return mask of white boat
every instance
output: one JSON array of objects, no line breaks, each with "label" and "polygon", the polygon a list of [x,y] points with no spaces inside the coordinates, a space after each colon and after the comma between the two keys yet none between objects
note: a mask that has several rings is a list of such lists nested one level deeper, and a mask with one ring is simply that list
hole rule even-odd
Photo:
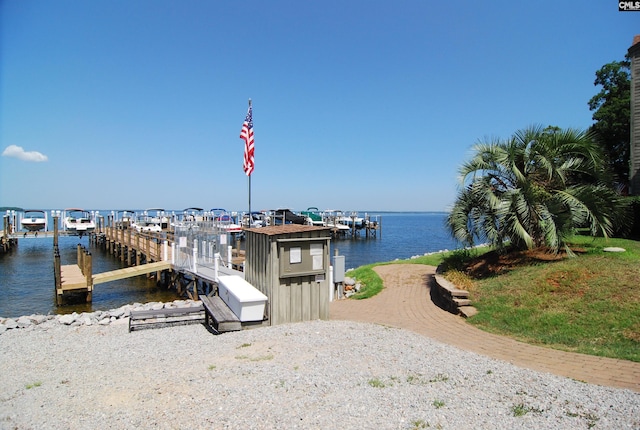
[{"label": "white boat", "polygon": [[207,213],[201,208],[195,207],[185,208],[182,212],[176,213],[172,212],[172,216],[170,218],[170,224],[172,229],[177,227],[182,228],[187,227],[191,229],[200,228],[202,225],[210,220]]},{"label": "white boat", "polygon": [[158,208],[145,209],[142,214],[137,215],[131,226],[138,231],[143,232],[161,232],[169,227],[169,219],[166,215],[164,209]]},{"label": "white boat", "polygon": [[182,221],[192,223],[201,223],[205,220],[205,216],[204,209],[196,207],[191,207],[183,210]]},{"label": "white boat", "polygon": [[224,209],[218,208],[214,208],[209,211],[211,214],[218,228],[231,234],[239,234],[243,233],[242,226],[237,221],[235,217]]},{"label": "white boat", "polygon": [[331,210],[325,210],[322,215],[324,223],[324,225],[331,228],[339,231],[340,232],[348,232],[351,228],[347,225],[340,221],[345,217],[341,211]]},{"label": "white boat", "polygon": [[120,225],[124,228],[130,227],[134,220],[135,216],[135,211],[131,210],[119,210],[115,212],[112,212],[116,224]]},{"label": "white boat", "polygon": [[79,208],[68,208],[64,210],[63,226],[69,235],[83,235],[94,231],[96,226],[90,212]]},{"label": "white boat", "polygon": [[35,232],[47,229],[47,215],[46,211],[40,210],[25,210],[21,220],[21,224],[22,228],[31,232]]},{"label": "white boat", "polygon": [[338,222],[347,226],[351,228],[361,229],[365,227],[365,218],[359,217],[357,212],[351,212],[349,216],[343,213],[338,216]]},{"label": "white boat", "polygon": [[242,218],[242,226],[249,228],[259,228],[264,227],[268,225],[268,221],[265,213],[261,212],[251,212],[251,214],[245,213]]}]

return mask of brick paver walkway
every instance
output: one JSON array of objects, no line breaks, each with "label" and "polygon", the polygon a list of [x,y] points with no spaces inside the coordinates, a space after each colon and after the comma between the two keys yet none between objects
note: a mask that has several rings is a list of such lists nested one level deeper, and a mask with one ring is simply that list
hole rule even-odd
[{"label": "brick paver walkway", "polygon": [[330,318],[334,320],[346,320],[376,323],[406,329],[451,345],[487,356],[506,361],[518,366],[571,378],[577,380],[599,385],[630,389],[640,392],[640,363],[567,352],[541,347],[533,346],[504,337],[484,332],[465,322],[463,318],[447,312],[434,305],[430,297],[430,287],[434,280],[435,267],[415,264],[377,266],[374,270],[382,277],[385,288],[380,294],[365,300],[341,300],[332,302],[330,306]]}]

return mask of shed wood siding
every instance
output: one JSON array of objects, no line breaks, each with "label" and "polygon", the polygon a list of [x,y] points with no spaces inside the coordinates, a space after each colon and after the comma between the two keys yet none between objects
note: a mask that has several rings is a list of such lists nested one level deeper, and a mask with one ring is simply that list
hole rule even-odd
[{"label": "shed wood siding", "polygon": [[[329,241],[330,229],[323,227],[292,225],[274,226],[246,230],[246,246],[245,279],[268,297],[268,302],[265,311],[271,325],[293,322],[299,322],[319,319],[328,320],[330,295],[329,290]],[[324,279],[317,283],[315,275],[308,275],[285,277],[280,277],[280,254],[282,243],[278,240],[323,243]]]},{"label": "shed wood siding", "polygon": [[640,35],[634,37],[634,44],[629,48],[628,53],[631,60],[631,103],[630,134],[631,138],[630,145],[630,173],[629,177],[630,183],[630,193],[633,195],[640,195]]}]

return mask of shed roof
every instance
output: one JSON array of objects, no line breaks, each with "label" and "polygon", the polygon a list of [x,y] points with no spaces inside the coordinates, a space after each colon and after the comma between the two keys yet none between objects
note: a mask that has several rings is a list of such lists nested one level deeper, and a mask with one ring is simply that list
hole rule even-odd
[{"label": "shed roof", "polygon": [[292,224],[284,224],[286,225],[270,226],[263,227],[257,228],[248,228],[244,230],[254,233],[264,234],[269,236],[283,234],[299,233],[303,233],[315,231],[330,231],[329,227]]}]

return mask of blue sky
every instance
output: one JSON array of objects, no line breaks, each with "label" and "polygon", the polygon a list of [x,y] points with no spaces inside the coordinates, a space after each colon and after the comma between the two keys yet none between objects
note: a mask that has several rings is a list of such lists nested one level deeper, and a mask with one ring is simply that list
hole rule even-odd
[{"label": "blue sky", "polygon": [[359,210],[446,211],[457,195],[457,169],[469,156],[472,145],[483,138],[502,137],[533,124],[587,129],[593,122],[586,102],[600,90],[594,86],[595,72],[607,62],[622,60],[640,27],[639,13],[619,12],[615,1],[411,1],[176,1],[3,0],[0,9],[0,205],[33,208],[137,209],[155,207],[178,210],[190,207],[248,210],[248,180],[242,169],[243,143],[239,135],[250,97],[253,102],[256,168],[251,178],[252,210],[281,207]]}]

